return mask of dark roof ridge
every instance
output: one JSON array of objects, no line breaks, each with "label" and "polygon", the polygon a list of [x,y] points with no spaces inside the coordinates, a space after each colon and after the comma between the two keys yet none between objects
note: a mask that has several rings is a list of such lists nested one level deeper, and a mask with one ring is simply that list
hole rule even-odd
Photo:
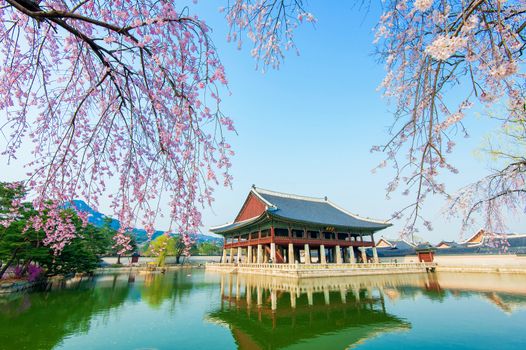
[{"label": "dark roof ridge", "polygon": [[[328,202],[327,197],[322,198],[306,196],[287,193],[264,189],[257,187],[254,186],[252,191],[258,194],[260,193],[277,196],[285,198],[286,198],[311,201],[318,202]],[[268,203],[264,198],[263,200]]]},{"label": "dark roof ridge", "polygon": [[374,223],[383,224],[391,226],[393,225],[387,221],[378,220],[367,217],[363,217],[357,214],[351,212],[329,200],[327,196],[323,198],[305,196],[293,194],[286,193],[264,189],[253,186],[252,191],[270,207],[273,207],[270,209],[280,209],[275,205],[267,201],[266,199],[259,195],[259,193],[277,196],[279,197],[293,199],[309,201],[321,203],[326,203],[330,205],[336,209],[348,215],[357,219],[366,221]]}]

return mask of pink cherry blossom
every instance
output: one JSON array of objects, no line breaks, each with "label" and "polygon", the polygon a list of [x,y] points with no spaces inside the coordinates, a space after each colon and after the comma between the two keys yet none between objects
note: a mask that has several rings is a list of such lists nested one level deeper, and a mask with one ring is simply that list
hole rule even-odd
[{"label": "pink cherry blossom", "polygon": [[201,223],[200,209],[212,201],[211,194],[218,181],[206,180],[222,177],[224,186],[230,186],[232,178],[229,173],[231,152],[225,137],[234,129],[232,120],[221,112],[219,92],[227,82],[226,74],[212,43],[207,25],[187,9],[168,1],[135,0],[93,1],[12,1],[0,5],[0,107],[5,113],[2,131],[10,138],[2,154],[9,159],[17,158],[22,143],[33,143],[32,160],[27,163],[28,179],[25,185],[31,190],[34,207],[49,218],[45,223],[35,218],[30,224],[47,232],[43,242],[59,253],[76,234],[70,218],[61,213],[64,204],[80,197],[96,209],[102,198],[110,198],[114,215],[123,225],[113,240],[122,253],[129,249],[129,238],[124,233],[141,222],[151,234],[166,202],[174,231],[186,234],[196,233]]}]

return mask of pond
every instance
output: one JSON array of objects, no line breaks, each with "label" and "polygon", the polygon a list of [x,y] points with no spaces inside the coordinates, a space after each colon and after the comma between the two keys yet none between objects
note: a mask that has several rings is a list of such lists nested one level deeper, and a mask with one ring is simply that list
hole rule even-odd
[{"label": "pond", "polygon": [[65,285],[46,291],[0,297],[0,349],[341,349],[526,349],[526,275],[472,274],[445,273],[315,279],[296,281],[289,279],[251,276],[223,275],[198,269],[186,269],[164,274],[154,273],[127,275],[103,275],[88,279],[70,281]]}]

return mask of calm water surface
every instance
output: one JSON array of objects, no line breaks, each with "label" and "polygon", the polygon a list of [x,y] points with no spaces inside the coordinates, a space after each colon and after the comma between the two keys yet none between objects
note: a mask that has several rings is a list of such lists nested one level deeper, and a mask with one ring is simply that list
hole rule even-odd
[{"label": "calm water surface", "polygon": [[489,274],[431,274],[319,279],[298,281],[266,277],[225,275],[197,270],[183,270],[165,274],[107,275],[87,280],[75,281],[53,290],[0,298],[0,349],[285,349],[522,349],[526,349],[526,276]]}]

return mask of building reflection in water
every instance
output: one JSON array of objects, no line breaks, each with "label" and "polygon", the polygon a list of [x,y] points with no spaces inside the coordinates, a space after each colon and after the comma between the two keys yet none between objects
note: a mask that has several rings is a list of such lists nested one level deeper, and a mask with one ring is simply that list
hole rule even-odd
[{"label": "building reflection in water", "polygon": [[[410,324],[386,311],[384,299],[385,294],[383,290],[387,283],[380,278],[372,280],[366,277],[352,278],[322,278],[298,280],[244,275],[226,275],[221,276],[220,288],[221,302],[220,309],[209,314],[209,321],[228,325],[240,349],[272,349],[287,348],[296,345],[303,349],[329,344],[334,348],[344,348],[380,333],[405,330],[410,328]],[[400,279],[416,277],[413,276],[399,276]]]},{"label": "building reflection in water", "polygon": [[411,328],[411,324],[386,310],[386,297],[393,303],[398,299],[412,298],[417,295],[423,295],[429,299],[442,300],[450,293],[459,297],[479,294],[507,313],[526,304],[526,277],[518,282],[517,277],[508,278],[502,275],[422,274],[303,279],[299,280],[265,276],[222,274],[220,278],[220,291],[221,307],[208,315],[208,321],[224,325],[230,329],[240,349],[294,349],[325,348],[329,343],[333,349],[345,349],[377,335],[390,332],[405,331]]}]

